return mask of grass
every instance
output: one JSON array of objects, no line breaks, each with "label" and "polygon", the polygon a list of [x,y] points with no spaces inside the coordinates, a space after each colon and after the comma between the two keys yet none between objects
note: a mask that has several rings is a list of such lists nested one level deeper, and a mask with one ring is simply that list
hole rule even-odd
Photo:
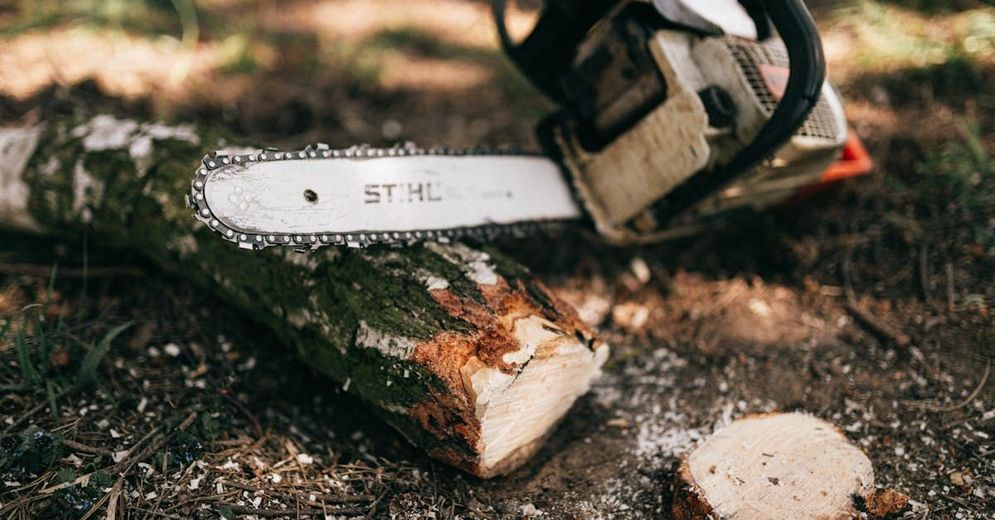
[{"label": "grass", "polygon": [[983,7],[949,12],[931,13],[870,0],[857,0],[831,10],[828,19],[821,24],[827,28],[825,39],[832,59],[834,49],[840,49],[830,71],[839,79],[850,79],[860,75],[935,67],[948,63],[965,62],[973,68],[993,64],[992,56],[995,51],[995,12]]},{"label": "grass", "polygon": [[[19,372],[20,381],[16,383],[6,383],[1,387],[8,391],[29,392],[43,388],[54,406],[54,396],[80,390],[98,381],[98,368],[112,346],[114,340],[135,323],[129,322],[112,328],[102,336],[88,337],[102,328],[78,322],[74,327],[62,314],[54,313],[51,306],[58,270],[56,265],[52,271],[43,301],[25,306],[16,315],[0,316],[0,351],[11,349],[16,352],[17,362],[11,365],[0,365],[0,378],[10,381],[13,372]],[[82,290],[78,298],[80,302],[85,301],[85,294]],[[57,414],[57,408],[53,406],[53,413]]]},{"label": "grass", "polygon": [[[309,402],[316,387],[326,396],[339,390],[320,386],[281,352],[255,363],[256,352],[246,351],[211,329],[198,293],[168,281],[105,278],[76,279],[81,269],[46,269],[45,241],[5,235],[9,248],[0,253],[0,260],[35,266],[51,275],[0,277],[0,428],[0,519],[101,517],[109,502],[118,502],[119,515],[135,515],[140,510],[169,511],[184,519],[205,514],[213,518],[251,506],[253,499],[243,500],[239,487],[217,492],[218,481],[259,488],[266,507],[288,510],[307,500],[332,514],[361,514],[368,510],[376,487],[373,469],[355,456],[354,429],[339,432],[344,441],[329,452],[314,447],[313,440],[328,435],[329,424],[314,425],[293,416],[301,402]],[[299,384],[308,391],[271,406],[260,388],[279,388],[278,396]],[[57,265],[84,265],[84,276],[89,270],[89,255],[79,258],[79,244],[72,244]],[[284,467],[300,451],[326,463]],[[210,314],[222,323],[233,323],[233,313],[216,304]],[[122,256],[95,250],[96,265],[122,261]],[[278,487],[258,477],[262,468],[288,480]],[[277,363],[290,370],[280,382],[268,382]],[[327,412],[332,424],[356,426],[339,412]],[[335,460],[347,457],[348,468],[338,468]]]},{"label": "grass", "polygon": [[[97,334],[102,327],[80,322],[72,326],[64,315],[52,309],[58,273],[57,263],[52,269],[42,301],[25,306],[14,315],[0,316],[0,351],[11,350],[16,351],[16,362],[0,364],[0,379],[11,381],[19,375],[19,381],[1,385],[8,398],[0,398],[0,405],[14,394],[39,404],[19,415],[9,415],[0,436],[0,497],[23,482],[54,473],[54,483],[71,482],[77,478],[76,472],[62,460],[68,453],[64,435],[37,425],[48,421],[28,421],[46,404],[52,421],[58,420],[63,413],[59,402],[73,401],[80,392],[94,385],[101,386],[101,369],[116,339],[135,323],[129,322],[114,327],[102,335]],[[90,509],[111,481],[104,472],[96,471],[86,484],[59,489],[52,497],[47,510],[50,517],[60,519],[79,518]],[[84,300],[85,284],[78,297],[79,302]]]},{"label": "grass", "polygon": [[933,149],[927,151],[925,159],[916,165],[915,172],[920,181],[917,185],[905,187],[911,197],[931,213],[946,220],[951,229],[963,229],[969,231],[969,246],[978,247],[989,255],[995,256],[995,182],[995,161],[988,150],[983,147],[978,126],[964,122],[961,138],[948,141]]}]

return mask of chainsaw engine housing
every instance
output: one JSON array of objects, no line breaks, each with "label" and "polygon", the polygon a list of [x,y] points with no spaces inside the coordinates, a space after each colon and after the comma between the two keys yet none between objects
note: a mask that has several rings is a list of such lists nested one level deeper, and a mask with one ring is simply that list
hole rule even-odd
[{"label": "chainsaw engine housing", "polygon": [[[631,20],[627,30],[619,30],[619,23],[603,26],[579,52],[573,88],[567,86],[567,96],[574,96],[574,106],[591,107],[588,111],[561,112],[546,123],[545,138],[555,146],[586,209],[598,229],[608,240],[621,243],[652,241],[693,232],[702,218],[727,210],[746,207],[759,209],[784,201],[796,188],[813,183],[837,156],[845,143],[847,128],[840,98],[827,82],[803,125],[770,157],[688,211],[680,222],[661,223],[656,214],[656,203],[676,187],[696,175],[708,175],[717,165],[727,163],[752,140],[770,119],[784,91],[789,65],[783,42],[775,38],[760,42],[733,36],[701,36],[685,30],[659,29],[647,35],[631,29]],[[634,49],[630,39],[644,37],[645,51]]]}]

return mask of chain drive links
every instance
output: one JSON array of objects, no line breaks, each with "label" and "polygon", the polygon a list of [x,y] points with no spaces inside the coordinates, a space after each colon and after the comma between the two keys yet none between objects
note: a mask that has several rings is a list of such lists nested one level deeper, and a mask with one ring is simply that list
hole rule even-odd
[{"label": "chain drive links", "polygon": [[220,151],[205,155],[192,180],[188,204],[194,211],[194,216],[226,240],[235,243],[242,249],[259,250],[273,246],[292,247],[300,253],[331,245],[361,248],[376,244],[409,245],[424,241],[447,242],[454,239],[466,238],[489,240],[502,236],[520,237],[540,232],[549,232],[558,229],[564,221],[522,222],[441,229],[428,229],[412,231],[380,230],[365,230],[346,233],[298,234],[261,234],[245,233],[231,228],[215,217],[207,203],[204,191],[209,173],[220,168],[267,161],[347,159],[365,159],[374,160],[378,158],[434,155],[457,156],[540,156],[541,154],[512,147],[479,147],[460,149],[444,147],[421,148],[409,142],[386,148],[377,148],[366,145],[359,145],[343,149],[333,149],[323,143],[312,144],[299,151],[281,151],[272,147],[255,153],[235,155]]}]

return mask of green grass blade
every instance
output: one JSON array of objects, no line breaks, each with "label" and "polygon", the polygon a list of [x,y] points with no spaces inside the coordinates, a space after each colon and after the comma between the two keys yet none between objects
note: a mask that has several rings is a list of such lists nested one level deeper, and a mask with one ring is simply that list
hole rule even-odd
[{"label": "green grass blade", "polygon": [[112,329],[95,345],[87,352],[76,375],[75,387],[80,388],[89,384],[95,380],[97,368],[109,350],[114,339],[123,332],[135,324],[133,320]]},{"label": "green grass blade", "polygon": [[35,358],[37,362],[37,367],[39,367],[43,373],[48,373],[51,353],[47,334],[40,317],[35,322],[35,339],[37,343],[35,350]]},{"label": "green grass blade", "polygon": [[35,368],[32,363],[27,339],[24,334],[23,327],[18,329],[15,344],[18,355],[18,359],[23,379],[25,386],[33,385],[39,383],[41,379],[40,375]]},{"label": "green grass blade", "polygon": [[89,256],[88,235],[84,230],[82,247],[83,249],[83,256],[82,260],[83,264],[83,273],[77,315],[77,322],[81,322],[85,313],[89,280]]},{"label": "green grass blade", "polygon": [[40,320],[44,320],[44,316],[49,315],[51,301],[58,270],[58,262],[54,262],[48,284],[46,288],[45,299],[43,306],[43,311],[40,316]]},{"label": "green grass blade", "polygon": [[51,381],[46,381],[46,388],[47,398],[52,416],[58,420],[60,413],[60,409],[57,402],[57,396],[54,385]]}]

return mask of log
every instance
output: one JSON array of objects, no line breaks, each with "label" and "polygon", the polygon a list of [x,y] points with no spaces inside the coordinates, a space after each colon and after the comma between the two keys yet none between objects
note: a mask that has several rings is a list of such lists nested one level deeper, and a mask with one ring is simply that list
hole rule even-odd
[{"label": "log", "polygon": [[587,391],[607,356],[607,347],[578,318],[576,312],[536,280],[526,269],[493,250],[459,243],[361,250],[326,248],[306,255],[278,247],[256,252],[239,250],[196,222],[184,202],[191,176],[204,150],[224,149],[224,138],[217,130],[136,121],[104,115],[84,116],[62,115],[33,127],[0,129],[0,226],[67,237],[81,237],[83,229],[97,245],[136,249],[156,264],[219,296],[222,304],[236,306],[273,330],[281,342],[293,347],[307,363],[365,400],[385,421],[432,456],[483,478],[507,473],[525,462],[580,395]]},{"label": "log", "polygon": [[672,515],[677,520],[720,518],[753,519],[785,518],[800,519],[850,519],[864,513],[876,518],[883,518],[904,509],[908,501],[907,497],[893,490],[875,491],[873,465],[863,452],[848,441],[843,433],[830,423],[803,413],[751,415],[737,420],[712,435],[701,445],[683,457],[677,470]]}]

